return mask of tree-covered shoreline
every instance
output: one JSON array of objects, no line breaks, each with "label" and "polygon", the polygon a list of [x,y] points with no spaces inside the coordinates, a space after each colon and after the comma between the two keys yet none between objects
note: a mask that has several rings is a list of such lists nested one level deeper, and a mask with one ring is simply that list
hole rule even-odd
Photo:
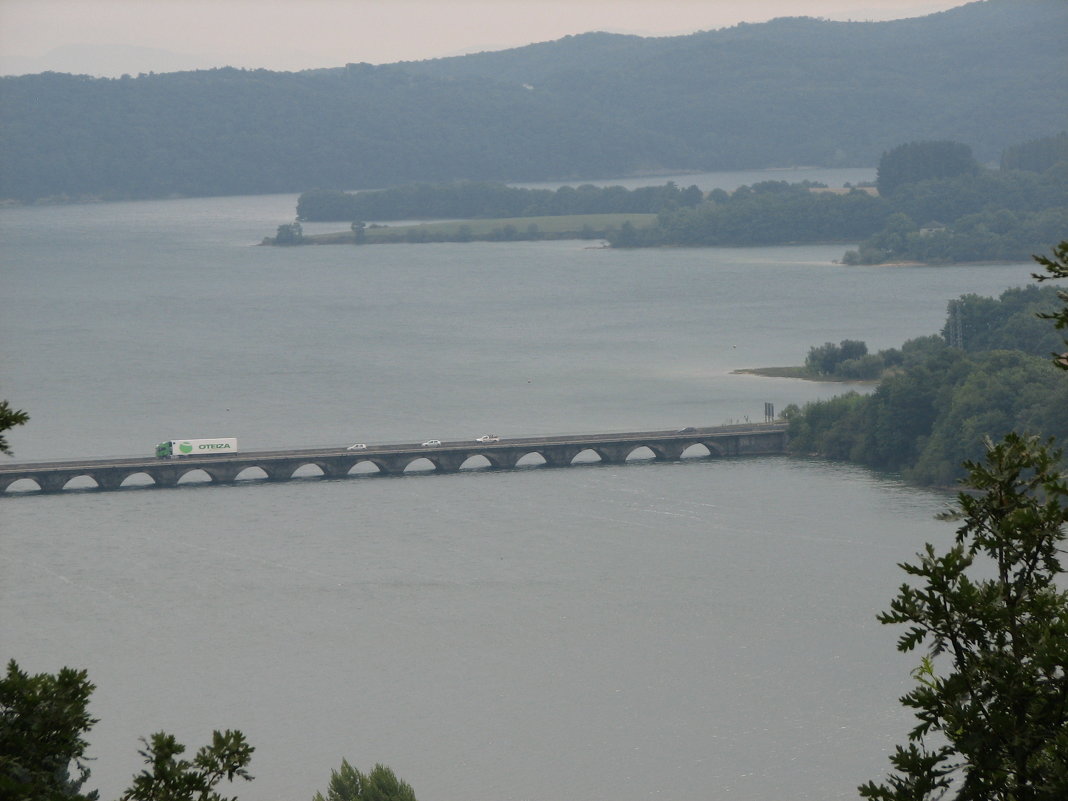
[{"label": "tree-covered shoreline", "polygon": [[1033,157],[1028,163],[1042,169],[982,168],[974,158],[969,147],[957,142],[911,142],[889,150],[880,160],[876,196],[853,187],[847,194],[828,194],[803,185],[767,181],[729,193],[716,189],[698,206],[663,210],[653,227],[619,232],[609,238],[614,247],[705,246],[861,241],[860,249],[844,254],[842,262],[849,265],[911,262],[948,263],[1027,259],[1033,253],[1048,249],[1068,228],[1068,148],[1042,148],[1048,141],[1059,142],[1063,137],[1047,137],[1018,147],[1046,154],[1047,162]]},{"label": "tree-covered shoreline", "polygon": [[[565,185],[555,190],[522,188],[491,182],[420,183],[364,192],[317,189],[300,194],[294,223],[264,244],[302,244],[537,240],[545,238],[604,238],[615,248],[665,247],[754,246],[861,242],[859,249],[844,252],[842,264],[971,263],[990,261],[1023,261],[1057,241],[1068,226],[1068,134],[1023,143],[1005,151],[1001,169],[981,167],[966,144],[954,142],[911,142],[889,150],[880,160],[878,185],[833,190],[814,182],[763,181],[728,192],[720,188],[704,194],[695,184],[684,189],[672,183],[628,189],[621,186]],[[483,225],[410,225],[373,233],[366,220],[433,220],[503,220],[491,231]],[[304,238],[291,235],[300,221],[343,221],[352,224],[352,233]],[[650,220],[617,218],[592,227],[543,222],[544,218],[590,215],[655,214]]]},{"label": "tree-covered shoreline", "polygon": [[877,469],[899,472],[914,483],[948,486],[963,475],[962,462],[981,458],[986,437],[997,439],[1010,431],[1061,439],[1068,437],[1068,383],[1048,358],[1063,348],[1063,342],[1040,316],[1052,314],[1061,295],[1057,290],[1033,286],[1005,291],[998,299],[967,295],[949,303],[946,322],[939,334],[911,339],[899,347],[869,354],[863,342],[852,341],[811,347],[804,368],[809,377],[835,380],[880,379],[877,388],[868,396],[853,392],[827,400],[788,406],[782,414],[790,423],[790,449],[795,453],[856,462]]},{"label": "tree-covered shoreline", "polygon": [[666,209],[697,206],[705,197],[697,186],[681,188],[671,181],[659,186],[648,186],[630,189],[621,186],[565,185],[554,190],[516,187],[497,182],[461,182],[442,184],[420,183],[358,193],[321,189],[301,193],[297,201],[296,218],[302,222],[433,219],[440,218],[468,219],[530,217],[630,213],[657,213]]}]

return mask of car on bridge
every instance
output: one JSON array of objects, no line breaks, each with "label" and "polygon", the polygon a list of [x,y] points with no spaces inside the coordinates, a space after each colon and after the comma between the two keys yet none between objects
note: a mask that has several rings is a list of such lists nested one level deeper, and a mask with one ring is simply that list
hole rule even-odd
[{"label": "car on bridge", "polygon": [[443,443],[437,439],[432,439],[422,442],[421,445],[423,447],[434,447],[439,446]]},{"label": "car on bridge", "polygon": [[499,442],[501,438],[495,434],[486,434],[476,438],[475,441],[480,443]]},{"label": "car on bridge", "polygon": [[367,448],[367,445],[363,443],[355,443],[349,446],[348,446],[347,450],[363,450]]}]

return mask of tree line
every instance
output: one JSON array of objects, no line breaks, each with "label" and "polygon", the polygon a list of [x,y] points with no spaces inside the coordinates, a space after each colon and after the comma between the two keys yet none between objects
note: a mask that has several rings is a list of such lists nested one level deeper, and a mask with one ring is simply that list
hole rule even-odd
[{"label": "tree line", "polygon": [[878,167],[877,196],[855,187],[845,195],[814,191],[812,187],[771,181],[743,187],[730,194],[714,190],[701,205],[663,210],[655,225],[642,229],[621,229],[608,237],[613,247],[762,245],[812,242],[861,241],[860,249],[844,254],[845,264],[915,261],[934,263],[1003,259],[1022,260],[1056,242],[1068,225],[1068,161],[1046,162],[1031,160],[1042,170],[982,168],[968,146],[959,142],[911,142],[884,153]]},{"label": "tree line", "polygon": [[848,264],[914,261],[933,263],[988,260],[1021,260],[1057,241],[1068,223],[1068,134],[1024,142],[1005,151],[999,170],[981,168],[964,145],[950,142],[912,143],[895,148],[882,157],[879,167],[879,192],[889,200],[888,215],[881,229],[865,239],[857,250],[848,252],[843,260]]},{"label": "tree line", "polygon": [[463,182],[448,183],[420,183],[358,193],[321,189],[304,192],[298,198],[296,216],[299,221],[361,221],[376,220],[505,218],[618,213],[656,213],[666,209],[697,206],[703,199],[703,193],[696,185],[681,189],[674,182],[628,190],[621,186],[567,185],[554,190],[515,187],[495,182]]}]

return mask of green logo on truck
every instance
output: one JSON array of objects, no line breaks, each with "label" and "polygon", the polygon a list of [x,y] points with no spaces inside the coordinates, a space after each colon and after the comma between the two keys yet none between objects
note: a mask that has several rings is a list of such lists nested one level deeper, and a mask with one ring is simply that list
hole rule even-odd
[{"label": "green logo on truck", "polygon": [[183,442],[179,444],[179,449],[181,453],[186,454],[191,453],[193,449],[192,444],[188,442]]}]

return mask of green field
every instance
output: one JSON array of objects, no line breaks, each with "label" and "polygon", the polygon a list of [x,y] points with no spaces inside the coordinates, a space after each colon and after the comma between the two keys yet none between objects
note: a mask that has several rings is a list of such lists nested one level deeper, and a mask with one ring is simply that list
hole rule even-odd
[{"label": "green field", "polygon": [[[601,214],[462,220],[377,227],[369,226],[364,229],[366,244],[381,244],[401,242],[468,241],[484,240],[493,241],[511,241],[537,239],[601,239],[607,231],[620,228],[626,222],[636,227],[644,227],[655,223],[656,214],[623,214]],[[304,244],[354,244],[354,235],[350,230],[335,233],[308,235],[303,238]]]}]

